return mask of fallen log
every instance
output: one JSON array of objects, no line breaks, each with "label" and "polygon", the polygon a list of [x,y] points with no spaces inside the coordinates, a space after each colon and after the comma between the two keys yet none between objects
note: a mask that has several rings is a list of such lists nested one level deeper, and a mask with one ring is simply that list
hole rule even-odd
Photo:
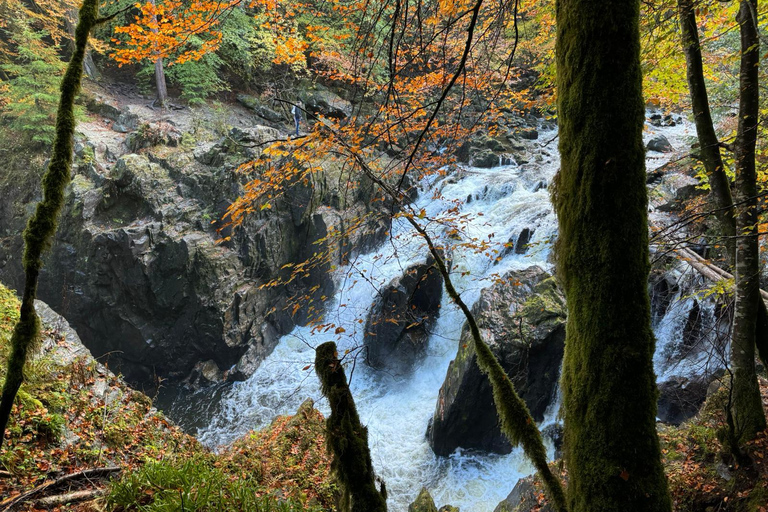
[{"label": "fallen log", "polygon": [[48,508],[74,503],[91,500],[106,495],[106,489],[93,489],[91,490],[81,490],[59,495],[54,495],[39,499],[36,502],[36,506]]},{"label": "fallen log", "polygon": [[16,505],[35,499],[39,496],[47,493],[68,483],[83,481],[87,482],[93,479],[102,479],[112,475],[121,471],[121,467],[113,466],[114,467],[94,468],[88,469],[66,475],[54,480],[45,482],[26,492],[12,498],[7,499],[0,503],[0,507],[3,507],[0,512],[11,512]]},{"label": "fallen log", "polygon": [[[675,249],[675,251],[683,260],[705,277],[715,282],[724,279],[733,279],[733,275],[718,267],[710,263],[705,259],[691,250],[686,248]],[[761,289],[760,293],[763,300],[768,307],[768,292]]]}]

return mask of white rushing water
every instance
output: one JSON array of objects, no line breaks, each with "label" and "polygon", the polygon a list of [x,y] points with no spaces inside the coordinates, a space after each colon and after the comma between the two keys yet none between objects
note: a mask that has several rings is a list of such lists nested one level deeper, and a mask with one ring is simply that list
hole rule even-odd
[{"label": "white rushing water", "polygon": [[[390,511],[404,511],[425,484],[439,505],[448,503],[466,510],[492,510],[511,490],[517,480],[533,470],[517,450],[506,456],[459,453],[445,459],[434,455],[426,440],[425,433],[450,361],[455,357],[463,316],[444,293],[441,312],[429,341],[426,357],[409,377],[393,377],[371,369],[361,362],[346,369],[361,418],[368,427],[373,462],[378,475],[387,483]],[[267,425],[276,414],[292,414],[304,399],[311,397],[324,412],[328,413],[313,368],[303,369],[314,361],[314,347],[325,341],[335,340],[340,352],[361,345],[365,320],[377,292],[411,264],[425,261],[427,250],[403,219],[395,219],[391,238],[373,253],[357,257],[349,267],[339,270],[338,288],[325,320],[346,329],[341,336],[313,335],[308,328],[298,328],[284,339],[250,379],[225,390],[219,412],[210,425],[197,433],[202,442],[212,445],[227,443],[251,429]],[[492,169],[468,169],[433,182],[424,182],[415,206],[417,211],[424,209],[428,217],[439,217],[454,199],[465,202],[460,211],[473,219],[466,228],[465,238],[490,239],[498,252],[509,239],[516,239],[524,228],[535,229],[527,255],[509,254],[494,266],[492,256],[457,250],[452,254],[455,284],[470,307],[477,300],[481,289],[491,284],[492,275],[537,264],[545,268],[556,223],[546,187],[559,165],[555,141],[543,149],[540,142],[528,142],[531,163],[521,166],[509,165]],[[553,139],[554,133],[542,133],[541,142]],[[433,199],[433,190],[439,190],[443,198]],[[442,233],[433,230],[435,236],[445,239]]]},{"label": "white rushing water", "polygon": [[[447,458],[434,456],[424,436],[450,361],[455,357],[463,316],[444,293],[441,313],[430,337],[426,356],[409,377],[393,377],[371,369],[361,361],[346,368],[362,420],[368,427],[374,468],[387,485],[389,510],[404,511],[423,485],[429,489],[438,505],[451,504],[465,511],[490,511],[510,493],[518,479],[534,471],[518,449],[506,456],[458,452]],[[326,320],[344,328],[341,335],[313,334],[309,328],[298,328],[284,338],[251,378],[224,389],[212,422],[198,431],[199,440],[213,447],[228,443],[251,429],[265,427],[277,414],[292,414],[307,397],[312,398],[324,413],[329,413],[313,369],[314,347],[328,340],[337,342],[340,352],[361,346],[365,321],[378,289],[387,284],[411,264],[425,261],[426,249],[402,218],[393,223],[392,237],[373,253],[357,257],[351,265],[338,271],[336,293],[327,309]],[[462,201],[461,212],[472,217],[464,236],[491,241],[500,252],[505,242],[516,238],[525,227],[534,230],[530,249],[526,255],[508,254],[496,265],[492,256],[457,250],[452,255],[455,270],[452,274],[465,302],[470,306],[478,299],[480,290],[492,283],[492,275],[536,265],[552,270],[548,258],[557,226],[547,189],[560,163],[555,141],[545,145],[556,133],[544,131],[538,141],[526,141],[529,163],[486,169],[468,169],[435,181],[422,183],[415,211],[424,209],[428,217],[439,217],[453,199]],[[674,145],[690,132],[683,128],[664,129]],[[648,166],[652,169],[666,162],[670,157],[653,154]],[[557,412],[557,403],[549,408],[545,423],[554,422]],[[445,235],[434,230],[434,235],[447,242]],[[443,197],[435,200],[433,190],[439,190]]]}]

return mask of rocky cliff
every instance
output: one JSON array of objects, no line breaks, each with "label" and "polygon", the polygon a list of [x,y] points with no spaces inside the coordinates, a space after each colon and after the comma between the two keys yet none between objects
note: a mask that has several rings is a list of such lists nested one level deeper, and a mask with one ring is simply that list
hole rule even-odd
[{"label": "rocky cliff", "polygon": [[[387,217],[372,211],[372,186],[358,181],[350,186],[348,177],[330,161],[307,182],[294,183],[270,208],[251,215],[226,243],[219,243],[221,222],[228,206],[243,192],[243,183],[253,176],[234,172],[240,163],[259,158],[266,142],[285,137],[280,123],[259,124],[265,121],[249,110],[229,105],[230,112],[212,119],[209,111],[151,112],[142,104],[126,104],[102,92],[87,101],[90,114],[80,127],[74,173],[56,239],[41,277],[39,296],[71,321],[95,356],[102,357],[134,385],[152,388],[163,378],[182,380],[202,364],[219,370],[206,374],[245,379],[274,347],[279,337],[323,311],[323,303],[333,290],[330,268],[354,250],[373,245],[388,230]],[[21,288],[21,231],[39,195],[39,178],[45,163],[42,157],[17,155],[0,178],[0,193],[5,199],[0,207],[0,279],[13,287]],[[285,264],[302,262],[317,251],[329,256],[292,284],[261,288],[266,283],[282,277]],[[367,215],[358,238],[335,237],[326,241],[329,230],[343,231],[345,223]],[[291,308],[295,297],[303,297],[312,307]]]}]

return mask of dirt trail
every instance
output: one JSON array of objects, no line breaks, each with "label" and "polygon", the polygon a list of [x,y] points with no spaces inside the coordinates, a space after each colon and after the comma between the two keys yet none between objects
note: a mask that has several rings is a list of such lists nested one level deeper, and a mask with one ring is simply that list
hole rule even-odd
[{"label": "dirt trail", "polygon": [[[139,124],[164,122],[169,124],[182,133],[190,133],[201,143],[222,137],[232,127],[246,127],[269,124],[238,103],[216,104],[214,103],[191,107],[170,99],[168,108],[154,108],[152,97],[142,94],[137,86],[123,83],[95,82],[89,81],[83,84],[84,91],[98,102],[113,106],[121,112],[138,116]],[[115,121],[99,114],[88,112],[87,116],[78,124],[77,131],[94,145],[97,161],[108,166],[121,156],[129,152],[125,142],[128,134],[115,129]],[[285,126],[274,126],[282,131],[286,130]]]}]

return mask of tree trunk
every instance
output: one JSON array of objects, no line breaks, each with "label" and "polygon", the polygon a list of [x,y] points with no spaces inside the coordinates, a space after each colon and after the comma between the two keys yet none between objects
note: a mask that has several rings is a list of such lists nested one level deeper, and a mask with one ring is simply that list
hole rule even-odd
[{"label": "tree trunk", "polygon": [[552,191],[560,227],[556,251],[557,270],[565,291],[568,308],[567,333],[562,380],[565,433],[565,459],[569,475],[568,496],[570,512],[663,512],[672,510],[668,488],[661,461],[655,421],[657,392],[652,361],[654,348],[647,283],[649,271],[646,176],[642,135],[644,118],[639,51],[639,2],[635,0],[559,0],[557,4],[557,87],[561,166]]},{"label": "tree trunk", "polygon": [[687,76],[695,125],[700,147],[700,156],[708,178],[713,198],[717,208],[716,217],[720,224],[722,233],[725,237],[726,253],[730,266],[734,261],[736,227],[729,181],[725,173],[721,155],[719,141],[715,132],[708,101],[708,95],[704,77],[701,51],[693,0],[678,0],[678,6],[680,23],[682,34],[682,44],[687,66]]},{"label": "tree trunk", "polygon": [[332,414],[326,419],[326,433],[329,450],[333,456],[332,469],[341,485],[342,499],[338,509],[342,512],[386,512],[386,494],[383,484],[381,492],[376,489],[375,480],[368,443],[367,428],[361,424],[354,401],[348,386],[343,367],[338,358],[335,342],[327,342],[316,348],[315,370],[320,380],[323,394],[328,399]]},{"label": "tree trunk", "polygon": [[736,183],[735,194],[739,207],[736,219],[736,229],[740,236],[736,239],[735,280],[735,305],[730,359],[732,375],[732,399],[731,404],[734,430],[731,434],[741,443],[752,439],[767,426],[755,370],[755,345],[758,308],[761,301],[759,290],[759,260],[757,230],[757,190],[755,160],[755,152],[759,106],[758,74],[759,54],[759,43],[756,20],[757,0],[742,0],[737,17],[741,35],[740,93],[738,131],[735,146]]},{"label": "tree trunk", "polygon": [[160,107],[165,107],[167,100],[167,88],[162,57],[158,57],[155,62],[155,76],[157,96],[157,102]]},{"label": "tree trunk", "polygon": [[[687,66],[687,76],[695,124],[701,150],[701,159],[709,180],[712,196],[717,210],[716,215],[726,248],[726,258],[730,267],[734,267],[736,258],[736,222],[729,180],[725,173],[718,139],[715,132],[708,100],[708,94],[704,78],[702,57],[694,7],[692,0],[678,0],[678,7],[682,38],[682,44]],[[768,310],[762,301],[758,306],[757,328],[755,343],[764,365],[768,366]]]},{"label": "tree trunk", "polygon": [[[166,106],[167,98],[167,88],[162,55],[158,55],[155,61],[155,71],[156,93],[157,94],[156,101],[157,105],[163,108]],[[158,30],[156,27],[151,29],[154,34],[158,34]],[[157,14],[153,17],[156,24],[158,23]],[[152,5],[156,7],[156,0],[151,0]]]},{"label": "tree trunk", "polygon": [[75,49],[68,65],[60,87],[61,95],[57,114],[55,135],[51,160],[42,180],[43,198],[30,218],[23,235],[25,244],[23,263],[25,274],[25,285],[22,299],[20,321],[16,324],[11,340],[11,354],[8,360],[8,368],[0,402],[0,447],[3,441],[13,402],[24,378],[23,370],[29,350],[39,338],[40,324],[34,306],[43,252],[50,247],[57,227],[59,213],[64,201],[64,190],[70,180],[73,140],[76,123],[74,115],[74,102],[80,89],[88,37],[98,18],[98,0],[84,0],[79,12],[79,21],[76,30]]}]

